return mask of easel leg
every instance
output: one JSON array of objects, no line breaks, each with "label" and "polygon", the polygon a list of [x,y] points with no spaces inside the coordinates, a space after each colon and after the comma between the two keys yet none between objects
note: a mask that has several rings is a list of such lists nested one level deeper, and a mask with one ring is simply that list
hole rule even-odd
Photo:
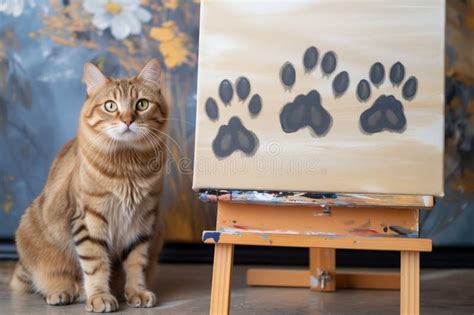
[{"label": "easel leg", "polygon": [[[336,288],[335,256],[335,249],[323,248],[310,248],[310,287],[312,291],[330,292],[334,292]],[[322,275],[323,271],[325,273]],[[321,278],[325,278],[324,280]]]},{"label": "easel leg", "polygon": [[420,255],[419,252],[411,251],[401,251],[401,277],[400,300],[400,314],[405,315],[418,315],[420,311],[420,270],[419,259]]},{"label": "easel leg", "polygon": [[234,249],[234,245],[230,244],[216,244],[215,246],[213,270],[211,295],[210,314],[213,315],[224,315],[229,313],[230,297],[231,284]]}]

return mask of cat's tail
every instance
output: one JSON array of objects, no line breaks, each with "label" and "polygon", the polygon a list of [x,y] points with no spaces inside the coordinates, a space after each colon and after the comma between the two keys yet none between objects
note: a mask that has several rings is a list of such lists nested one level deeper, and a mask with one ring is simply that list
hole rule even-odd
[{"label": "cat's tail", "polygon": [[16,265],[10,284],[11,289],[16,293],[27,293],[32,291],[33,287],[31,278],[30,274],[26,269],[21,262],[20,260]]}]

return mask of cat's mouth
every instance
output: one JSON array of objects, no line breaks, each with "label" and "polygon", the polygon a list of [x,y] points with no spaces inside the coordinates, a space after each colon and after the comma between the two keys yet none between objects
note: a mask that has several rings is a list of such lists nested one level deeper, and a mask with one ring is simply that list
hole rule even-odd
[{"label": "cat's mouth", "polygon": [[118,136],[119,140],[127,141],[136,140],[139,138],[140,138],[140,134],[130,128],[128,128],[120,132],[118,132]]},{"label": "cat's mouth", "polygon": [[135,138],[139,137],[140,133],[135,130],[130,126],[129,126],[125,129],[119,132],[120,136],[124,136],[130,138]]},{"label": "cat's mouth", "polygon": [[107,133],[112,139],[120,141],[132,141],[137,140],[142,137],[141,136],[141,132],[135,128],[134,129],[133,125],[128,126],[120,125],[107,131]]},{"label": "cat's mouth", "polygon": [[118,128],[117,130],[119,134],[138,134],[137,131],[136,124],[134,123],[128,125],[123,123],[121,123]]}]

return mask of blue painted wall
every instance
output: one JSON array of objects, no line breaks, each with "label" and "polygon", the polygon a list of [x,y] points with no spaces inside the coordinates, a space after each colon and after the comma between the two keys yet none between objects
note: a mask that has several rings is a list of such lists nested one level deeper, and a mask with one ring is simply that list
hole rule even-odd
[{"label": "blue painted wall", "polygon": [[[50,0],[27,0],[20,7],[8,6],[0,14],[0,238],[12,238],[20,218],[26,207],[42,189],[51,162],[61,146],[75,135],[79,111],[85,98],[85,89],[81,81],[83,63],[94,61],[108,74],[113,76],[134,75],[151,56],[160,58],[165,67],[167,97],[171,100],[172,114],[169,135],[180,145],[170,144],[170,158],[174,161],[167,179],[163,205],[168,215],[168,240],[199,242],[202,229],[212,228],[215,218],[208,205],[200,204],[191,188],[191,165],[186,161],[192,161],[194,133],[199,13],[199,2],[190,0],[145,1],[141,8],[150,14],[151,20],[144,19],[138,32],[119,39],[109,28],[101,31],[93,24],[93,16],[102,9],[83,5],[88,1]],[[462,18],[465,10],[456,6],[447,8],[454,22],[448,23],[447,38],[447,54],[448,60],[446,138],[446,197],[438,202],[433,210],[423,213],[422,235],[433,238],[435,245],[474,245],[474,172],[473,168],[474,88],[470,80],[451,77],[450,69],[456,69],[462,59],[464,46],[450,38],[459,38],[458,29],[469,38],[457,21]]]}]

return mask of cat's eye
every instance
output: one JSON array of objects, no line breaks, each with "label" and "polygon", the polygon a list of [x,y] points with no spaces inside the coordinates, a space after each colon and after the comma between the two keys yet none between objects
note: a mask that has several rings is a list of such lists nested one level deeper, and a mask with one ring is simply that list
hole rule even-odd
[{"label": "cat's eye", "polygon": [[146,111],[144,110],[148,109],[149,105],[149,101],[145,99],[140,99],[136,104],[136,109],[139,111]]},{"label": "cat's eye", "polygon": [[110,101],[105,102],[104,107],[107,112],[116,112],[118,109],[118,107],[116,103],[112,101],[108,100]]}]

